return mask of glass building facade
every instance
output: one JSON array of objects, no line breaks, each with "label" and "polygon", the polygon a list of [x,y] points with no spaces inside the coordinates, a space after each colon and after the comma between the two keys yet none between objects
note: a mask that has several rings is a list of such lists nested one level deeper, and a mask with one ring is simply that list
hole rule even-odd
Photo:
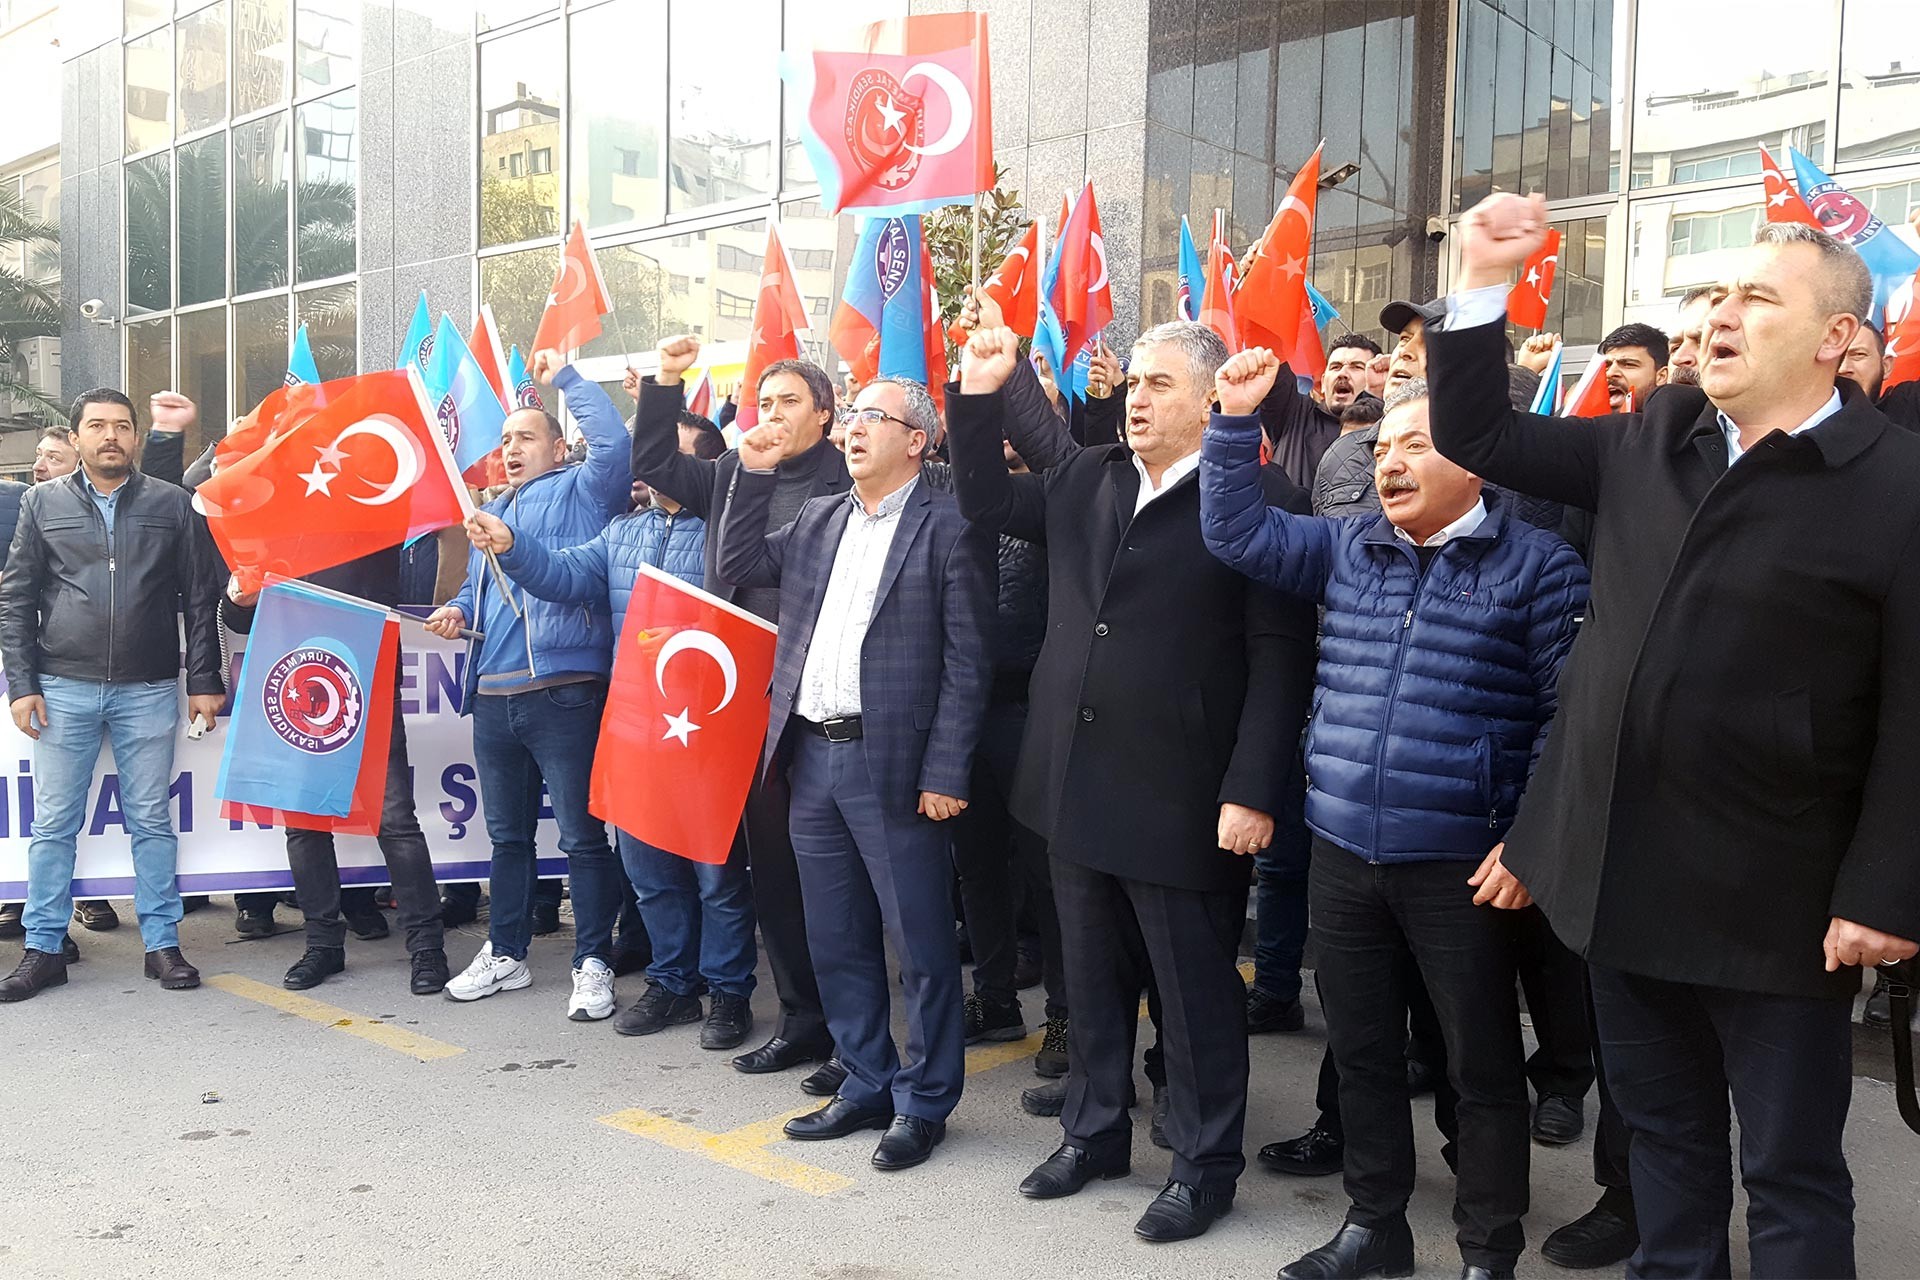
[{"label": "glass building facade", "polygon": [[[63,7],[63,133],[58,177],[65,230],[67,384],[120,383],[137,397],[174,385],[202,404],[203,431],[217,431],[280,382],[293,328],[306,323],[323,376],[390,365],[420,290],[464,326],[484,299],[509,343],[529,341],[568,225],[586,221],[619,310],[583,366],[606,385],[670,331],[701,335],[721,382],[743,354],[769,223],[778,223],[814,319],[818,357],[854,238],[851,219],[826,217],[797,135],[798,104],[776,76],[777,53],[928,2],[808,0],[84,0]],[[1047,216],[1089,177],[1099,195],[1116,298],[1115,340],[1175,314],[1178,218],[1185,214],[1202,244],[1217,209],[1236,249],[1257,238],[1298,167],[1325,140],[1312,276],[1349,326],[1377,337],[1381,303],[1440,291],[1453,219],[1491,189],[1543,191],[1564,238],[1550,323],[1579,354],[1622,320],[1669,321],[1684,289],[1719,277],[1759,211],[1758,146],[1805,151],[1897,228],[1920,201],[1920,5],[1906,0],[1707,0],[1677,7],[1644,0],[1129,0],[1101,5],[1100,26],[1069,0],[983,0],[992,25],[995,130],[1006,183]],[[116,324],[85,323],[76,308],[97,296]]]}]

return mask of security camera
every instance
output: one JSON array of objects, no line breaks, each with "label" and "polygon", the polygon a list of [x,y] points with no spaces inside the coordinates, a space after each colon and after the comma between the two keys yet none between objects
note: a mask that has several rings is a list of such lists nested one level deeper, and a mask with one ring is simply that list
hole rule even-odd
[{"label": "security camera", "polygon": [[106,324],[112,323],[112,318],[104,315],[105,304],[101,299],[93,298],[83,302],[80,307],[80,312],[83,317],[92,322]]},{"label": "security camera", "polygon": [[1447,223],[1444,218],[1437,216],[1431,216],[1426,221],[1426,235],[1429,241],[1437,244],[1443,241],[1448,233]]}]

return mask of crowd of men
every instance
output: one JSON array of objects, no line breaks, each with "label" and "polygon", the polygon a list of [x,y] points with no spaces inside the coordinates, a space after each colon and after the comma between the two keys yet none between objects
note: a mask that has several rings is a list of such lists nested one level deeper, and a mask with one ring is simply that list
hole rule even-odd
[{"label": "crowd of men", "polygon": [[[446,639],[475,634],[464,690],[492,854],[487,942],[453,973],[443,928],[472,918],[472,900],[441,896],[414,811],[398,714],[379,834],[419,993],[468,1002],[532,986],[530,938],[557,925],[558,897],[537,878],[534,828],[544,790],[568,865],[575,939],[566,1016],[639,1037],[698,1022],[702,1047],[733,1051],[751,1037],[758,935],[778,997],[769,1037],[731,1062],[747,1075],[807,1068],[800,1088],[826,1101],[785,1125],[796,1141],[881,1132],[871,1163],[888,1172],[927,1161],[963,1095],[965,1044],[1027,1034],[1019,989],[1044,985],[1046,1035],[1023,1106],[1060,1119],[1061,1139],[1017,1189],[1045,1201],[1130,1172],[1139,1001],[1150,1008],[1148,1127],[1172,1174],[1134,1226],[1151,1243],[1194,1238],[1232,1208],[1243,1166],[1250,1034],[1300,1031],[1308,927],[1327,1039],[1311,1129],[1258,1149],[1275,1174],[1344,1177],[1348,1206],[1333,1237],[1279,1273],[1322,1280],[1413,1271],[1414,1092],[1432,1089],[1465,1278],[1511,1276],[1526,1245],[1530,1145],[1575,1142],[1595,1091],[1595,1208],[1545,1239],[1551,1261],[1647,1276],[1728,1274],[1731,1117],[1738,1115],[1754,1275],[1852,1275],[1852,1195],[1841,1142],[1850,1096],[1850,1009],[1865,970],[1916,952],[1920,874],[1901,800],[1920,753],[1920,495],[1920,396],[1879,392],[1888,365],[1866,268],[1852,250],[1810,227],[1765,226],[1730,279],[1685,296],[1674,332],[1625,324],[1598,344],[1612,414],[1580,420],[1527,413],[1555,340],[1506,338],[1507,282],[1546,234],[1543,203],[1496,194],[1463,219],[1453,291],[1381,311],[1394,347],[1338,336],[1310,393],[1271,351],[1230,351],[1205,325],[1170,322],[1095,356],[1086,400],[1064,398],[982,294],[967,303],[967,342],[942,404],[920,383],[881,376],[842,405],[825,370],[801,360],[772,364],[751,388],[760,422],[733,448],[682,400],[698,341],[664,340],[628,425],[599,387],[544,350],[531,372],[563,393],[585,451],[542,409],[512,413],[502,437],[506,487],[468,522],[465,581],[427,624]],[[77,835],[100,742],[111,739],[122,782],[148,977],[188,988],[168,805],[184,613],[187,715],[211,721],[222,703],[220,627],[247,632],[257,598],[227,577],[184,493],[217,462],[179,457],[190,404],[156,396],[143,473],[132,403],[96,390],[42,444],[33,485],[0,492],[19,513],[0,587],[0,641],[16,724],[36,741],[28,903],[0,920],[26,940],[0,1001],[66,983],[74,923],[103,928],[113,909],[70,899]],[[613,648],[639,566],[655,565],[779,626],[769,728],[729,860],[697,865],[607,826],[588,809],[588,781]],[[342,891],[330,835],[285,833],[307,945],[284,982],[303,990],[344,969],[346,932],[384,934],[379,907]],[[388,605],[403,598],[401,551],[314,575],[318,583]],[[1257,883],[1255,979],[1236,972],[1249,893]],[[272,899],[240,906],[237,928],[271,930]],[[621,1007],[615,978],[644,969],[644,992]],[[908,1034],[903,1054],[891,1033],[896,986]]]}]

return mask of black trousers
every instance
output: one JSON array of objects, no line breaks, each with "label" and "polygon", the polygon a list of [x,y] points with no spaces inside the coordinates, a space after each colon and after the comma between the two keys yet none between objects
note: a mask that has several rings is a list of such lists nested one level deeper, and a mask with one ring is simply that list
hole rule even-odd
[{"label": "black trousers", "polygon": [[1630,1135],[1607,1083],[1605,1057],[1594,1015],[1590,968],[1582,961],[1582,983],[1595,1071],[1598,1112],[1594,1130],[1593,1153],[1594,1177],[1614,1211],[1630,1218],[1634,1215],[1629,1161]]},{"label": "black trousers", "polygon": [[1054,857],[1052,864],[1072,1018],[1070,1065],[1062,1122],[1067,1141],[1103,1156],[1131,1150],[1131,1120],[1128,1108],[1140,992],[1150,982],[1157,991],[1160,1063],[1149,1062],[1149,1078],[1162,1065],[1170,1098],[1165,1134],[1174,1153],[1171,1178],[1212,1191],[1230,1192],[1245,1164],[1242,1152],[1248,1072],[1244,985],[1236,967],[1238,944],[1245,917],[1247,888],[1210,892],[1176,888],[1117,877]]},{"label": "black trousers", "polygon": [[1560,941],[1538,906],[1503,914],[1512,930],[1516,965],[1538,1046],[1525,1065],[1527,1077],[1537,1095],[1556,1094],[1581,1100],[1591,1088],[1595,1077],[1590,1026],[1586,1006],[1584,962]]},{"label": "black trousers", "polygon": [[819,988],[808,946],[801,883],[789,830],[791,795],[786,768],[778,764],[749,791],[743,817],[757,922],[779,1001],[779,1013],[772,1035],[824,1050],[831,1043]]},{"label": "black trousers", "polygon": [[1739,1167],[1749,1199],[1748,1224],[1751,1273],[1754,1277],[1852,1277],[1855,1273],[1852,1181],[1841,1143],[1851,1095],[1850,1001],[1781,996],[1658,980],[1594,965],[1592,971],[1593,997],[1608,1087],[1631,1134],[1630,1168],[1641,1243],[1626,1271],[1632,1277],[1727,1277],[1730,1272],[1728,1225],[1733,1203],[1729,1094],[1740,1123]]},{"label": "black trousers", "polygon": [[[1442,1154],[1451,1167],[1458,1133],[1457,1099],[1447,1075],[1447,1061],[1439,1020],[1418,969],[1409,954],[1402,964],[1402,977],[1408,1003],[1405,1011],[1409,1028],[1406,1055],[1409,1062],[1418,1061],[1432,1073],[1435,1124],[1443,1139]],[[1320,1112],[1319,1127],[1336,1136],[1345,1135],[1339,1108],[1339,1075],[1330,1040],[1324,1049],[1317,1080],[1315,1102]],[[1324,992],[1320,995],[1323,1012],[1326,1007]],[[1320,990],[1316,974],[1316,991]]]},{"label": "black trousers", "polygon": [[1013,1000],[1021,901],[1029,903],[1042,941],[1043,975],[1048,1017],[1065,1016],[1066,1003],[1059,963],[1059,932],[1043,838],[1013,819],[1009,806],[1027,714],[1025,697],[996,698],[990,705],[974,759],[970,806],[952,821],[952,844],[962,907],[974,960],[974,989],[983,998],[1000,1004]]},{"label": "black trousers", "polygon": [[1447,1074],[1456,1096],[1458,1167],[1454,1213],[1461,1256],[1468,1265],[1510,1269],[1524,1247],[1523,1217],[1528,1207],[1528,1105],[1509,928],[1494,908],[1473,906],[1466,862],[1431,862],[1376,865],[1316,837],[1310,879],[1311,910],[1321,946],[1318,976],[1340,1082],[1340,1109],[1345,1131],[1345,1186],[1352,1203],[1348,1220],[1373,1228],[1403,1219],[1416,1180],[1412,1117],[1406,1082],[1407,960],[1417,967],[1432,1000],[1447,1057]]},{"label": "black trousers", "polygon": [[[428,845],[417,820],[404,724],[396,681],[384,799],[377,840],[386,863],[409,953],[441,948],[444,944],[439,893]],[[341,913],[343,892],[332,833],[288,828],[285,841],[297,900],[305,920],[307,946],[343,948],[347,928]]]}]

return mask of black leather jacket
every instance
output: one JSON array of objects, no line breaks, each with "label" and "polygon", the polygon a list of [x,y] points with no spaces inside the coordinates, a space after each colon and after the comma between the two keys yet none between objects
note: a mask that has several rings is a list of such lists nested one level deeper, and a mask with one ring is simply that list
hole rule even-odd
[{"label": "black leather jacket", "polygon": [[112,539],[80,469],[67,476],[35,486],[24,496],[5,574],[0,576],[0,657],[12,695],[38,694],[43,674],[111,683],[172,680],[180,673],[179,613],[185,612],[187,693],[224,694],[216,608],[225,570],[185,490],[134,471],[118,498]]}]

